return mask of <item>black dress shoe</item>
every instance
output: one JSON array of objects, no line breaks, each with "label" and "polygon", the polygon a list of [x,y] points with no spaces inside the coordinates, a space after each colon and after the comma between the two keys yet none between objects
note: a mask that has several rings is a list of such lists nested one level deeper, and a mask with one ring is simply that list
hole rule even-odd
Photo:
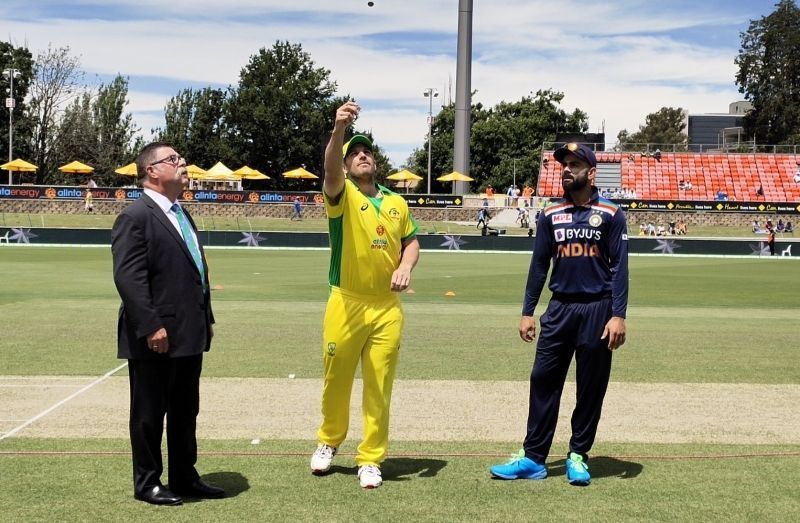
[{"label": "black dress shoe", "polygon": [[169,485],[175,492],[185,497],[200,498],[222,498],[226,495],[224,489],[206,483],[199,478],[188,485]]},{"label": "black dress shoe", "polygon": [[156,505],[182,505],[182,499],[171,491],[162,486],[158,485],[145,489],[143,492],[134,494],[135,499]]}]

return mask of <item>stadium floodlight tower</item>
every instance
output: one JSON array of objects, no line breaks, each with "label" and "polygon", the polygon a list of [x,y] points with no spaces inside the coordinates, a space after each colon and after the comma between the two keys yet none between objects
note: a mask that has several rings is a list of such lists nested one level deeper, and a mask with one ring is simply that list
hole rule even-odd
[{"label": "stadium floodlight tower", "polygon": [[424,90],[423,95],[429,99],[428,128],[428,148],[427,179],[427,194],[431,194],[431,171],[432,167],[431,156],[432,128],[433,121],[432,110],[432,104],[433,98],[438,97],[439,94],[437,90],[429,87]]},{"label": "stadium floodlight tower", "polygon": [[[456,83],[455,127],[454,132],[454,170],[469,176],[470,172],[470,138],[471,116],[471,70],[472,48],[472,24],[473,0],[459,0],[458,38]],[[468,192],[466,182],[453,182],[453,194]]]},{"label": "stadium floodlight tower", "polygon": [[[18,69],[12,68],[7,68],[2,71],[3,76],[9,79],[9,87],[8,91],[9,95],[6,99],[5,104],[9,111],[9,132],[8,137],[9,141],[8,152],[8,160],[9,162],[13,160],[13,111],[15,106],[14,91],[14,79],[20,77],[21,73]],[[14,171],[9,170],[9,186],[12,182],[12,172]]]}]

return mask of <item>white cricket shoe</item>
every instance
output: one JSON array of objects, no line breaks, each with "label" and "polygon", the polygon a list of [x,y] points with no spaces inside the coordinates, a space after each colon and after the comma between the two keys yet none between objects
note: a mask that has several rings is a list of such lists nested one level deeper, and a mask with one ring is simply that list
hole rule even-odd
[{"label": "white cricket shoe", "polygon": [[363,465],[358,470],[358,475],[360,486],[366,489],[373,489],[382,485],[382,475],[379,467],[375,465]]},{"label": "white cricket shoe", "polygon": [[323,444],[319,444],[312,456],[310,462],[312,473],[317,474],[324,474],[330,469],[333,457],[337,454],[337,448]]}]

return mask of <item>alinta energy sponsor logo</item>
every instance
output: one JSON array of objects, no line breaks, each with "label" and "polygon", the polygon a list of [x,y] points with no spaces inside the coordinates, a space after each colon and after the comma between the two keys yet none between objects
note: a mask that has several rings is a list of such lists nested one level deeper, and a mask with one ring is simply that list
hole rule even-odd
[{"label": "alinta energy sponsor logo", "polygon": [[189,201],[193,200],[194,196],[192,191],[184,191],[182,195],[182,199],[188,201]]},{"label": "alinta energy sponsor logo", "polygon": [[248,200],[252,203],[259,203],[259,194],[255,192],[251,192],[248,196]]},{"label": "alinta energy sponsor logo", "polygon": [[48,187],[45,191],[45,196],[49,199],[55,199],[57,196],[57,192],[54,188],[50,187]]},{"label": "alinta energy sponsor logo", "polygon": [[323,204],[324,202],[324,198],[322,194],[323,193],[316,193],[313,198],[314,202],[317,204]]},{"label": "alinta energy sponsor logo", "polygon": [[11,198],[17,198],[38,199],[41,195],[41,189],[37,188],[2,187],[0,190],[0,197]]}]

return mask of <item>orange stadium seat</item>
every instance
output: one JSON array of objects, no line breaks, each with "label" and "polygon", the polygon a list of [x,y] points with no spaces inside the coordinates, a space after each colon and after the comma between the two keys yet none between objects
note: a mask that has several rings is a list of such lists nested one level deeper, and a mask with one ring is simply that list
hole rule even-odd
[{"label": "orange stadium seat", "polygon": [[[662,200],[715,200],[718,190],[726,191],[729,200],[746,201],[800,202],[800,184],[794,182],[793,177],[799,166],[800,156],[788,154],[671,153],[662,153],[661,161],[635,153],[633,161],[629,159],[630,152],[598,152],[598,163],[619,163],[621,167],[621,187],[635,190],[639,199]],[[552,156],[552,150],[544,153],[549,162],[541,164],[537,194],[544,197],[561,197],[560,166]],[[679,189],[679,183],[681,179],[692,184],[690,190]],[[765,196],[756,195],[760,186]]]}]

